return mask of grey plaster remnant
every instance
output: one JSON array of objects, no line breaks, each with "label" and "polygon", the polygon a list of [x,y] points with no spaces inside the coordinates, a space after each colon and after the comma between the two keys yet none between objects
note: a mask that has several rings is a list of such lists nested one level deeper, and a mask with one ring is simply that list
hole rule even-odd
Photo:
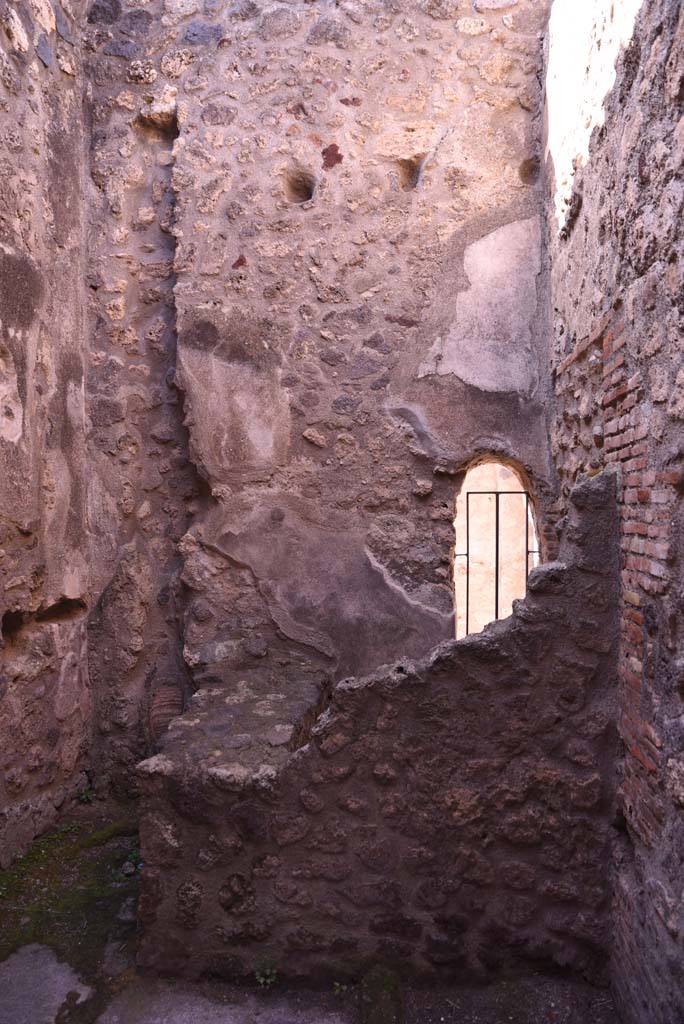
[{"label": "grey plaster remnant", "polygon": [[0,438],[15,444],[20,441],[23,430],[23,407],[17,385],[17,376],[12,355],[8,348],[0,344]]},{"label": "grey plaster remnant", "polygon": [[[268,468],[284,456],[289,443],[290,411],[274,372],[264,373],[262,368],[235,361],[227,362],[214,353],[181,346],[178,371],[179,385],[187,395],[187,424],[190,430],[193,455],[198,465],[203,465],[213,482],[226,481],[245,468]],[[215,402],[220,394],[221,403]],[[211,415],[206,408],[211,405]]]},{"label": "grey plaster remnant", "polygon": [[393,416],[405,422],[411,427],[420,446],[426,456],[438,457],[444,454],[437,439],[427,426],[424,413],[421,409],[406,405],[397,406],[388,404],[385,409]]},{"label": "grey plaster remnant", "polygon": [[[453,608],[447,612],[437,604],[433,604],[428,600],[420,600],[408,593],[392,576],[379,560],[375,558],[370,550],[366,548],[365,553],[372,567],[384,578],[389,590],[394,592],[400,602],[404,602],[431,615],[439,615],[446,623],[452,631],[454,616]],[[423,585],[419,592],[424,598],[436,597],[438,600],[438,588],[431,588],[427,585]]]},{"label": "grey plaster remnant", "polygon": [[[379,664],[391,659],[398,641],[409,656],[418,653],[428,636],[434,644],[452,634],[451,616],[408,595],[369,554],[359,533],[350,529],[342,531],[325,527],[305,517],[281,494],[283,515],[275,520],[269,507],[258,509],[242,522],[236,532],[223,533],[216,548],[224,555],[250,568],[269,607],[271,616],[285,634],[315,648],[330,657],[337,656],[339,671],[345,674],[356,670],[373,653]],[[305,594],[292,587],[292,579],[307,579],[308,585]]]},{"label": "grey plaster remnant", "polygon": [[454,374],[465,382],[487,391],[531,393],[537,381],[532,357],[533,329],[537,308],[536,279],[541,270],[541,237],[539,217],[513,222],[497,229],[467,247],[464,256],[464,268],[472,287],[457,295],[455,318],[448,332],[437,338],[419,371],[419,376]]},{"label": "grey plaster remnant", "polygon": [[18,950],[0,965],[0,1024],[53,1024],[60,1010],[68,1000],[71,1007],[78,1006],[91,996],[92,990],[81,982],[78,976],[68,964],[60,962],[54,952],[47,947],[31,944]]},{"label": "grey plaster remnant", "polygon": [[41,33],[35,45],[36,53],[42,62],[47,67],[51,67],[53,63],[53,58],[52,49],[45,33]]},{"label": "grey plaster remnant", "polygon": [[75,45],[75,38],[68,20],[64,12],[58,3],[52,3],[55,18],[55,22],[57,34],[69,44]]}]

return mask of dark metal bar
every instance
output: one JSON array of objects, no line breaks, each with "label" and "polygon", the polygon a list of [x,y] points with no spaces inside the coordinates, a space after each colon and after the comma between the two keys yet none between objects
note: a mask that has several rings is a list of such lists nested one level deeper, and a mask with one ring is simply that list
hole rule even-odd
[{"label": "dark metal bar", "polygon": [[466,497],[466,624],[465,635],[469,635],[469,622],[470,572],[470,562],[469,555],[470,551],[469,536],[470,492],[467,492]]},{"label": "dark metal bar", "polygon": [[525,548],[526,554],[525,577],[525,582],[527,587],[527,579],[529,575],[529,557],[530,553],[529,546],[529,494],[525,492]]},{"label": "dark metal bar", "polygon": [[495,619],[498,620],[499,616],[499,576],[500,554],[500,492],[495,492]]}]

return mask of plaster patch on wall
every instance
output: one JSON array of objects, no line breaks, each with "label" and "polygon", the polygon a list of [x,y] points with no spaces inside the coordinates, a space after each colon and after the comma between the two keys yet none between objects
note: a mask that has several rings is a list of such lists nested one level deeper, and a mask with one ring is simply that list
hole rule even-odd
[{"label": "plaster patch on wall", "polygon": [[396,593],[398,600],[423,610],[432,615],[437,614],[446,621],[451,622],[454,616],[453,610],[445,611],[442,600],[440,608],[440,592],[437,587],[423,584],[418,593],[418,597],[412,595],[393,578],[385,566],[375,557],[367,546],[364,552],[373,569],[383,577],[389,590]]},{"label": "plaster patch on wall", "polygon": [[368,550],[363,532],[337,524],[326,526],[305,517],[289,496],[281,494],[246,514],[235,510],[233,522],[219,517],[220,535],[213,541],[211,525],[204,528],[201,544],[250,569],[269,608],[269,614],[283,633],[335,660],[340,674],[347,674],[376,660],[378,664],[388,661],[398,646],[408,657],[424,648],[427,637],[432,645],[452,636],[452,614],[426,601],[428,590],[411,597]]},{"label": "plaster patch on wall", "polygon": [[66,409],[69,421],[73,428],[77,431],[85,429],[85,389],[83,377],[79,383],[69,381],[67,386]]},{"label": "plaster patch on wall", "polygon": [[23,408],[17,388],[17,377],[11,352],[4,346],[0,344],[0,438],[15,444],[21,439],[23,431]]},{"label": "plaster patch on wall", "polygon": [[455,318],[447,334],[437,338],[419,371],[418,376],[454,374],[466,383],[487,391],[530,393],[536,384],[532,346],[534,320],[537,308],[536,278],[541,269],[541,235],[539,218],[535,216],[500,227],[466,248],[464,256],[464,269],[472,287],[457,295]]},{"label": "plaster patch on wall", "polygon": [[53,624],[48,627],[52,630],[58,655],[61,655],[58,680],[55,690],[55,716],[59,722],[65,721],[78,712],[90,711],[89,683],[85,669],[85,624],[81,621],[74,624]]},{"label": "plaster patch on wall", "polygon": [[287,452],[290,430],[290,413],[286,398],[280,390],[277,375],[236,362],[227,362],[210,353],[198,352],[185,346],[180,353],[178,371],[179,384],[188,396],[187,421],[196,462],[204,467],[212,481],[220,483],[245,468],[270,468]]}]

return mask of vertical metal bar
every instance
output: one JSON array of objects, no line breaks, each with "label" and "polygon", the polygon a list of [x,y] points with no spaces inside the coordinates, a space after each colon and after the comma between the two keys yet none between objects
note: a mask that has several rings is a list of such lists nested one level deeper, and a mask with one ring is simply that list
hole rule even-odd
[{"label": "vertical metal bar", "polygon": [[469,518],[470,492],[466,492],[466,497],[466,618],[466,624],[465,635],[469,635],[469,608],[470,586],[470,562],[469,553],[470,549],[469,538]]},{"label": "vertical metal bar", "polygon": [[529,574],[529,496],[525,489],[525,590],[527,590],[527,578]]},{"label": "vertical metal bar", "polygon": [[499,501],[500,495],[498,491],[495,494],[495,619],[499,619],[499,573],[500,551],[500,540],[499,536],[500,526],[500,512]]}]

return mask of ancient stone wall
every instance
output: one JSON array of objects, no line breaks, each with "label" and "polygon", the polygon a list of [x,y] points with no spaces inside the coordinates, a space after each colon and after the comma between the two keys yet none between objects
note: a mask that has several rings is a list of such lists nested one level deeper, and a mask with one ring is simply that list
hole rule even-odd
[{"label": "ancient stone wall", "polygon": [[83,784],[84,753],[89,740],[91,694],[85,662],[85,609],[89,592],[86,535],[84,337],[84,159],[83,86],[80,33],[84,10],[80,1],[67,8],[41,0],[21,4],[0,3],[0,644],[0,862],[4,864],[53,821],[58,807]]},{"label": "ancient stone wall", "polygon": [[[553,362],[557,415],[552,442],[561,482],[561,511],[577,474],[611,464],[620,470],[621,560],[621,637],[619,726],[622,748],[616,840],[613,981],[624,1020],[641,1024],[667,1024],[684,1018],[681,976],[681,937],[684,931],[681,897],[684,798],[683,675],[679,648],[682,636],[682,491],[684,487],[684,372],[682,368],[684,149],[684,12],[680,4],[649,1],[628,5],[636,19],[628,31],[602,114],[568,192],[565,216],[557,223],[555,203],[549,218],[554,340]],[[602,51],[599,43],[616,31],[607,18],[589,27],[592,55],[580,63],[591,72]],[[548,74],[558,73],[552,44]],[[554,167],[549,163],[550,194],[555,192]],[[559,38],[558,47],[563,54],[568,39]],[[549,123],[559,112],[550,104]]]},{"label": "ancient stone wall", "polygon": [[539,70],[545,5],[527,0],[503,12],[490,4],[428,3],[213,5],[178,7],[175,46],[159,63],[173,70],[173,82],[155,84],[156,95],[176,96],[179,136],[174,147],[178,380],[183,392],[191,455],[212,493],[183,542],[185,584],[190,592],[185,625],[185,653],[197,685],[233,684],[239,676],[268,691],[288,677],[292,694],[350,672],[366,672],[401,652],[415,657],[454,633],[451,572],[455,475],[476,452],[495,450],[518,459],[543,495],[550,483],[544,404],[546,381],[540,373],[544,320],[539,177]]},{"label": "ancient stone wall", "polygon": [[545,314],[541,232],[539,71],[546,4],[527,0],[504,12],[483,2],[475,14],[456,3],[337,5],[184,2],[129,5],[102,0],[89,8],[86,48],[92,110],[89,275],[92,344],[89,380],[93,610],[89,627],[90,670],[97,699],[97,779],[130,789],[135,764],[193,686],[246,679],[267,693],[288,678],[289,698],[307,708],[333,677],[388,661],[399,649],[414,657],[452,634],[453,503],[460,472],[477,452],[496,451],[522,465],[543,505],[551,490],[544,403],[548,384],[540,370]]},{"label": "ancient stone wall", "polygon": [[[248,976],[268,966],[285,976],[337,979],[356,975],[378,959],[413,974],[485,979],[505,965],[526,959],[602,978],[610,938],[608,872],[614,750],[617,549],[614,475],[606,472],[576,487],[558,561],[540,567],[531,574],[528,598],[516,603],[513,616],[465,640],[441,645],[424,662],[403,661],[363,679],[346,679],[335,686],[330,703],[308,732],[287,749],[278,742],[278,725],[262,719],[258,703],[249,708],[245,683],[234,693],[218,686],[200,690],[162,739],[162,752],[140,766],[142,798],[141,966],[186,975]],[[238,726],[252,732],[236,738]]]},{"label": "ancient stone wall", "polygon": [[[60,804],[86,784],[134,794],[136,761],[147,755],[197,686],[200,691],[141,777],[146,800],[143,962],[150,967],[243,974],[266,956],[293,974],[353,972],[378,955],[425,973],[448,968],[476,977],[519,955],[589,971],[606,956],[605,857],[610,806],[610,547],[578,553],[609,465],[617,470],[621,519],[620,784],[616,824],[613,983],[628,1021],[668,1024],[684,1015],[679,977],[684,776],[681,564],[684,384],[681,366],[684,16],[675,2],[555,3],[547,82],[549,151],[542,169],[540,87],[546,0],[340,0],[328,3],[189,0],[0,1],[0,655],[0,862],[5,863],[52,821]],[[567,515],[565,566],[535,572],[530,596],[509,622],[420,662],[336,686],[327,711],[332,681],[401,657],[418,658],[452,635],[453,500],[471,461],[490,452],[518,467],[534,492],[545,558],[555,552],[550,523]],[[580,521],[570,493],[581,472],[600,475],[579,490]],[[550,319],[554,404],[546,366]]]},{"label": "ancient stone wall", "polygon": [[174,198],[171,186],[174,141],[177,131],[175,103],[153,107],[152,99],[165,80],[147,54],[160,57],[161,40],[174,35],[163,1],[124,8],[120,3],[96,0],[90,7],[85,34],[91,115],[89,213],[89,355],[88,402],[92,428],[89,437],[90,560],[92,565],[93,613],[89,620],[89,665],[96,702],[96,735],[93,753],[93,779],[98,788],[134,793],[134,766],[149,750],[169,719],[180,712],[191,687],[182,654],[180,560],[178,545],[192,515],[201,487],[189,460],[180,393],[175,386],[176,340],[174,289]]},{"label": "ancient stone wall", "polygon": [[[99,0],[66,8],[35,0],[21,7],[8,1],[3,6],[3,115],[7,117],[3,257],[3,453],[6,457],[4,660],[17,693],[2,708],[19,746],[7,755],[8,781],[29,809],[31,786],[12,766],[29,748],[46,777],[75,777],[93,723],[89,785],[134,793],[134,769],[197,684],[248,680],[266,695],[285,680],[290,709],[306,710],[343,673],[369,670],[401,651],[415,657],[452,634],[453,501],[464,468],[478,453],[495,452],[523,467],[543,507],[552,489],[545,417],[546,378],[540,370],[545,318],[541,217],[539,73],[546,2],[447,2],[343,4]],[[34,715],[22,678],[32,673],[38,692],[53,669],[69,688],[69,726],[57,724],[42,697]],[[46,750],[68,738],[68,755]]]}]

